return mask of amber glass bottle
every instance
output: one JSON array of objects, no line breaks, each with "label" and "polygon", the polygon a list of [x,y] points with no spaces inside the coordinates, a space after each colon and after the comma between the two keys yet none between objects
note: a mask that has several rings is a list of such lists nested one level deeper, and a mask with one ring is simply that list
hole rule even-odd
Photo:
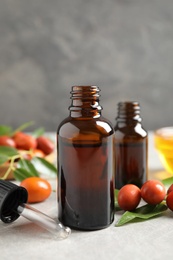
[{"label": "amber glass bottle", "polygon": [[72,102],[69,108],[71,114],[59,125],[57,133],[58,169],[58,213],[60,221],[65,225],[75,229],[84,230],[95,230],[107,227],[112,223],[114,216],[114,161],[113,151],[114,147],[113,143],[114,137],[114,131],[111,125],[101,114],[102,109],[99,103],[99,88],[95,86],[72,86],[71,96]]},{"label": "amber glass bottle", "polygon": [[115,131],[115,188],[119,189],[126,184],[131,183],[141,187],[142,185],[147,179],[148,165],[147,167],[148,147],[148,139],[146,130],[142,127],[141,122],[142,120],[140,114],[140,106],[138,102],[120,102],[118,105],[118,115],[116,119],[116,124],[114,129]]}]

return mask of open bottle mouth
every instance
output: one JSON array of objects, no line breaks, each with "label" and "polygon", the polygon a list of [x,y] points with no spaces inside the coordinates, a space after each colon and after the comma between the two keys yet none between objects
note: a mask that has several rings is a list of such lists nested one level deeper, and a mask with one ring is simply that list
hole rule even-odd
[{"label": "open bottle mouth", "polygon": [[102,109],[102,108],[99,103],[99,99],[100,95],[99,93],[100,91],[99,87],[95,86],[72,86],[71,95],[70,99],[72,100],[69,110],[72,112],[78,112],[82,114],[84,116],[89,117],[96,113],[97,110],[98,114]]},{"label": "open bottle mouth", "polygon": [[142,120],[140,114],[140,106],[138,102],[134,101],[128,101],[126,102],[119,102],[118,105],[118,115],[116,119],[116,120],[121,121],[129,121],[127,120],[133,121],[131,120],[141,122]]},{"label": "open bottle mouth", "polygon": [[70,93],[72,94],[77,92],[77,93],[81,94],[79,93],[87,93],[87,92],[91,94],[89,95],[95,94],[99,95],[98,93],[100,92],[100,88],[96,86],[91,86],[87,85],[89,86],[72,86],[72,89]]},{"label": "open bottle mouth", "polygon": [[85,100],[89,100],[87,99],[92,100],[90,99],[96,100],[100,97],[100,93],[99,95],[100,90],[99,87],[95,86],[72,86],[72,89],[70,93],[71,93],[71,98],[72,100],[80,98],[80,99]]}]

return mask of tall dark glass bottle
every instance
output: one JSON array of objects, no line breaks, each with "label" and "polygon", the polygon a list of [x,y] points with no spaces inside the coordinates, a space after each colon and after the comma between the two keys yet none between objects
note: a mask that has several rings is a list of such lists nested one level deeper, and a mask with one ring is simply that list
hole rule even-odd
[{"label": "tall dark glass bottle", "polygon": [[148,168],[147,162],[148,160],[148,139],[146,130],[142,126],[141,122],[142,120],[140,114],[140,106],[138,102],[120,102],[118,105],[118,115],[116,119],[116,124],[114,129],[115,131],[115,188],[119,189],[126,184],[131,183],[141,187],[143,183],[147,180]]},{"label": "tall dark glass bottle", "polygon": [[58,213],[60,221],[65,225],[75,229],[84,230],[95,230],[107,227],[109,225],[113,222],[114,216],[114,162],[113,149],[114,131],[111,125],[101,114],[102,109],[99,103],[99,88],[95,86],[73,86],[71,93],[71,106],[69,107],[70,115],[59,125],[57,133],[58,168]]}]

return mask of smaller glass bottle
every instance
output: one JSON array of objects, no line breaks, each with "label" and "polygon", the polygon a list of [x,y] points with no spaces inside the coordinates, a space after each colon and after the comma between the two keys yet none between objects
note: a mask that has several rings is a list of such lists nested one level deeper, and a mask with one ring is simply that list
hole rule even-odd
[{"label": "smaller glass bottle", "polygon": [[141,187],[143,183],[147,180],[148,170],[148,137],[147,132],[142,126],[141,122],[142,120],[140,114],[140,106],[138,102],[119,102],[118,105],[118,115],[116,119],[116,124],[114,128],[115,132],[115,188],[119,189],[126,184],[130,183]]}]

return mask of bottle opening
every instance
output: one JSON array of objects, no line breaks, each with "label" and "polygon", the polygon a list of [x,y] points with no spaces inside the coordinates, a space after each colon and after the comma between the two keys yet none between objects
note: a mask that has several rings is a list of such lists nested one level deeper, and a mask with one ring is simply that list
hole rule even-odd
[{"label": "bottle opening", "polygon": [[134,101],[129,101],[125,102],[119,102],[118,105],[118,115],[117,119],[120,120],[135,120],[139,122],[143,121],[142,120],[140,114],[140,104],[138,102]]},{"label": "bottle opening", "polygon": [[69,111],[74,112],[73,115],[75,117],[83,116],[88,117],[95,117],[99,116],[99,111],[103,110],[99,103],[99,99],[100,95],[99,93],[100,91],[99,87],[95,86],[72,86],[71,94],[71,98],[72,102],[70,108],[69,106]]},{"label": "bottle opening", "polygon": [[80,97],[87,98],[85,97],[92,98],[94,97],[98,98],[100,97],[100,93],[99,95],[100,90],[99,87],[95,86],[72,86],[72,91],[70,92],[72,96],[71,95],[72,100],[74,98]]}]

